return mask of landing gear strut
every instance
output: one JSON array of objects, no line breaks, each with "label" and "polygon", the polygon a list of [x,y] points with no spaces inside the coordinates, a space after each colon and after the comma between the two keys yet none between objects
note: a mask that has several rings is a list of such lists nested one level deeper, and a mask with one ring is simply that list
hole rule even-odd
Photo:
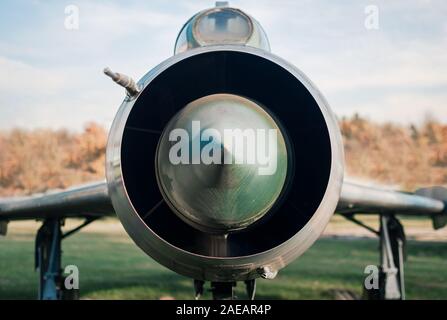
[{"label": "landing gear strut", "polygon": [[39,270],[39,283],[38,300],[57,300],[61,299],[61,235],[61,221],[58,219],[49,219],[44,221],[36,236],[35,251],[35,268]]},{"label": "landing gear strut", "polygon": [[70,290],[65,290],[61,266],[61,258],[62,254],[61,245],[61,240],[78,231],[95,220],[95,218],[87,218],[85,222],[74,229],[63,234],[61,228],[63,224],[63,219],[54,218],[45,220],[37,233],[35,245],[35,269],[39,271],[39,281],[38,300],[45,300],[76,299],[78,291],[74,289]]},{"label": "landing gear strut", "polygon": [[379,299],[395,299],[405,300],[404,265],[406,240],[403,226],[394,215],[380,215],[380,262],[381,260],[379,280],[382,279],[379,283]]},{"label": "landing gear strut", "polygon": [[[234,293],[234,289],[238,282],[211,282],[211,289],[212,295],[214,300],[231,300],[235,299]],[[246,280],[245,282],[247,295],[249,300],[254,300],[255,296],[256,288],[256,279]],[[200,280],[194,280],[195,298],[197,301],[203,293],[203,287],[205,282]]]},{"label": "landing gear strut", "polygon": [[387,215],[383,214],[380,215],[380,230],[378,231],[358,220],[351,214],[345,214],[345,218],[361,226],[377,235],[380,240],[380,255],[379,278],[379,289],[365,289],[365,295],[367,299],[378,300],[405,300],[404,266],[406,239],[403,226],[396,217],[392,214]]}]

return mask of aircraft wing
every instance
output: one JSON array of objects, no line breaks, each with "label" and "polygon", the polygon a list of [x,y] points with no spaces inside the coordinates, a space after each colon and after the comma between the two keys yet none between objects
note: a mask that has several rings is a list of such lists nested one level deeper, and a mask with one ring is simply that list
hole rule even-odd
[{"label": "aircraft wing", "polygon": [[[90,217],[107,216],[115,214],[108,192],[106,181],[100,181],[59,191],[54,191],[25,197],[0,199],[0,220],[44,219],[54,217]],[[367,214],[393,213],[407,215],[424,215],[432,218],[436,229],[443,227],[447,224],[447,205],[444,199],[447,199],[447,190],[440,187],[421,189],[413,193],[407,193],[361,185],[344,181],[341,194],[336,213],[346,215],[358,213]]]},{"label": "aircraft wing", "polygon": [[[115,214],[105,180],[59,191],[53,191],[42,194],[18,198],[0,199],[0,234],[6,234],[8,222],[12,220],[35,219],[45,221],[36,236],[36,266],[40,271],[40,280],[39,299],[57,299],[59,293],[56,287],[48,284],[52,281],[51,275],[58,275],[60,269],[60,246],[61,240],[79,230],[98,217]],[[406,193],[359,185],[344,181],[336,212],[343,215],[352,221],[356,221],[353,215],[357,213],[382,214],[402,214],[423,215],[431,217],[435,229],[443,227],[447,224],[446,198],[447,193],[446,189],[437,187],[418,190],[415,194]],[[401,270],[403,253],[402,245],[396,249],[402,239],[389,226],[388,217],[384,215],[381,218],[381,231],[373,231],[379,235],[382,243],[382,252],[387,252],[386,258],[391,260],[381,260],[382,267],[387,266],[386,261],[397,261],[392,266],[398,265]],[[87,218],[84,223],[68,232],[62,233],[60,229],[60,218],[81,217]],[[404,291],[399,289],[397,282],[394,288],[383,296],[387,298],[399,298],[404,296]],[[48,261],[58,261],[54,269],[47,269]],[[392,255],[396,251],[399,255]],[[383,248],[389,248],[388,252]],[[42,255],[44,251],[48,253]],[[400,270],[398,274],[403,274]]]},{"label": "aircraft wing", "polygon": [[447,189],[440,187],[426,188],[417,190],[415,193],[407,193],[360,185],[349,182],[344,182],[340,198],[337,207],[336,212],[340,214],[352,214],[356,213],[369,214],[389,213],[407,215],[423,215],[431,217],[433,221],[433,225],[435,229],[444,227],[447,223]]},{"label": "aircraft wing", "polygon": [[51,191],[46,193],[23,197],[7,198],[0,198],[0,221],[5,221],[29,219],[39,219],[73,217],[97,217],[115,214],[108,193],[106,181],[100,181],[71,188],[58,191]]}]

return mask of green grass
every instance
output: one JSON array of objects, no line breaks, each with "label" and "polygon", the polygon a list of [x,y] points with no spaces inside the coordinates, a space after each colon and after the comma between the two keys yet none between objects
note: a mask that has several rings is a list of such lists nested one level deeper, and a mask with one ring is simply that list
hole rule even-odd
[{"label": "green grass", "polygon": [[[63,241],[63,265],[74,264],[79,266],[81,298],[92,299],[158,299],[164,296],[169,296],[178,299],[191,299],[193,295],[192,283],[190,279],[178,275],[161,266],[141,252],[128,238],[123,232],[98,232],[94,230],[77,234]],[[321,239],[299,259],[281,271],[275,280],[258,280],[257,298],[264,299],[332,299],[331,289],[348,289],[360,295],[364,276],[363,271],[366,265],[378,263],[378,241],[370,239],[349,240],[333,239]],[[12,230],[8,236],[0,238],[0,299],[35,299],[37,286],[37,273],[33,271],[34,261],[34,244],[33,240],[35,229],[17,233]],[[406,266],[407,299],[447,299],[447,243],[423,242],[411,241],[408,246],[408,260]],[[237,290],[238,296],[245,297],[241,283]],[[107,222],[97,222],[104,224],[107,228]]]}]

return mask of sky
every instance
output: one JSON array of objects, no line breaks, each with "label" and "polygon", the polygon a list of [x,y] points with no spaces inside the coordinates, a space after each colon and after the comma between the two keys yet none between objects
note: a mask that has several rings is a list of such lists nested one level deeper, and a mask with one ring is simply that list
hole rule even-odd
[{"label": "sky", "polygon": [[[154,67],[172,55],[175,39],[183,24],[198,11],[214,6],[214,2],[201,0],[177,1],[156,0],[144,1],[120,1],[2,0],[0,6],[0,129],[46,127],[78,130],[91,120],[108,127],[124,97],[123,91],[101,72],[107,66],[138,79]],[[245,11],[259,21],[267,32],[273,53],[286,59],[305,73],[316,85],[325,96],[334,112],[340,117],[356,113],[379,122],[387,121],[422,124],[428,118],[447,123],[447,0],[412,0],[374,1],[352,0],[280,0],[274,1],[252,0],[234,1],[229,4]],[[79,9],[78,29],[66,28],[67,17],[72,16],[71,5]]]}]

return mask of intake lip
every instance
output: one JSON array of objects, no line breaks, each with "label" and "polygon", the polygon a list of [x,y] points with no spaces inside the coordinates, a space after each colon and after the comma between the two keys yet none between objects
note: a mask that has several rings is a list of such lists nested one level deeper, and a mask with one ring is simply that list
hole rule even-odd
[{"label": "intake lip", "polygon": [[[338,124],[327,103],[316,87],[299,70],[280,58],[265,51],[254,48],[228,45],[198,48],[171,57],[146,74],[139,82],[141,92],[135,99],[123,101],[111,129],[107,148],[106,165],[107,180],[113,205],[127,232],[142,250],[167,267],[181,274],[197,279],[216,281],[231,281],[244,280],[258,277],[257,268],[267,267],[271,270],[279,270],[307,250],[322,232],[336,208],[343,178],[343,149]],[[160,136],[166,125],[178,111],[190,102],[214,93],[225,93],[243,96],[265,106],[287,134],[290,152],[294,161],[286,175],[290,176],[279,199],[275,204],[274,213],[242,230],[231,234],[226,238],[217,240],[189,225],[176,216],[163,199],[156,182],[155,171],[155,153]]]}]

